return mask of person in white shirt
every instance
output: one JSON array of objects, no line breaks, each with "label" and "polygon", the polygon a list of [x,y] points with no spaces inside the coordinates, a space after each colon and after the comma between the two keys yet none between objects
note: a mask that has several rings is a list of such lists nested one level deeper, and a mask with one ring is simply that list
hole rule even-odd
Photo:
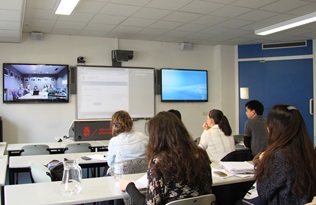
[{"label": "person in white shirt", "polygon": [[216,109],[212,109],[209,113],[207,117],[207,121],[203,125],[204,130],[202,134],[200,139],[199,146],[207,151],[209,157],[212,162],[218,162],[229,153],[235,150],[234,139],[232,135],[232,130],[230,126],[229,122],[227,118],[222,111]]},{"label": "person in white shirt", "polygon": [[112,116],[112,133],[113,137],[111,139],[109,143],[108,150],[107,162],[109,166],[112,166],[114,163],[117,150],[120,150],[121,156],[124,160],[129,160],[139,158],[146,158],[146,152],[148,141],[148,136],[140,132],[133,130],[133,122],[131,117],[128,112],[121,110],[116,112]]}]

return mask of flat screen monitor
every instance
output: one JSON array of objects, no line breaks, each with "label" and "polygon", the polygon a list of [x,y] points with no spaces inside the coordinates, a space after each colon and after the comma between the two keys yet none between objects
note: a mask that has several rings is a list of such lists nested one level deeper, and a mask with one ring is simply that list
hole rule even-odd
[{"label": "flat screen monitor", "polygon": [[163,68],[159,71],[161,71],[161,101],[164,102],[208,102],[208,70],[179,69]]},{"label": "flat screen monitor", "polygon": [[62,64],[32,64],[10,63],[3,63],[3,95],[4,93],[3,102],[6,103],[23,103],[38,102],[61,103],[65,103],[69,102],[69,66]]}]

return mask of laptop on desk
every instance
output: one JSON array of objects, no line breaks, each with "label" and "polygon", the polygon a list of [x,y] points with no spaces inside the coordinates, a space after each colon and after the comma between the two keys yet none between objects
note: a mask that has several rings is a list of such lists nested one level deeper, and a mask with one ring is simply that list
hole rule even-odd
[{"label": "laptop on desk", "polygon": [[39,91],[33,91],[33,95],[39,95]]}]

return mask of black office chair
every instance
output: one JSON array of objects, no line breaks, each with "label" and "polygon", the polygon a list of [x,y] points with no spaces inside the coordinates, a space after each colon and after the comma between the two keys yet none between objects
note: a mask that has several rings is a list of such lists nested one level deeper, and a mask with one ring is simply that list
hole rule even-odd
[{"label": "black office chair", "polygon": [[253,157],[252,153],[250,149],[246,149],[248,150],[236,150],[232,152],[231,152],[221,159],[221,161],[250,161],[254,158]]}]

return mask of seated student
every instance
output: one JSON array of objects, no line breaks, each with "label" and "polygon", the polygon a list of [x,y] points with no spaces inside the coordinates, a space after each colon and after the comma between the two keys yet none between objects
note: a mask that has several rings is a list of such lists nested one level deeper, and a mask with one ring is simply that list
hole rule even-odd
[{"label": "seated student", "polygon": [[20,82],[19,87],[16,92],[16,97],[17,99],[25,95],[25,91],[23,87],[23,83],[21,83]]},{"label": "seated student", "polygon": [[228,120],[221,110],[214,109],[209,112],[207,117],[207,121],[203,125],[204,130],[201,136],[199,144],[200,147],[206,150],[212,162],[218,162],[225,156],[229,153],[236,150],[235,149],[234,139],[232,135],[232,130]]},{"label": "seated student", "polygon": [[115,160],[115,156],[118,150],[120,151],[123,159],[127,160],[139,158],[146,158],[146,150],[148,142],[148,136],[140,132],[132,130],[133,126],[133,122],[131,117],[128,112],[121,110],[116,112],[112,116],[112,134],[113,136],[109,142],[108,151],[107,162],[109,166],[113,165]]},{"label": "seated student", "polygon": [[304,204],[310,202],[315,195],[316,197],[316,155],[303,118],[299,111],[294,106],[288,105],[275,105],[269,113],[267,118],[268,138],[268,142],[269,144],[266,150],[261,154],[255,170],[255,174],[257,182],[257,191],[259,196],[263,199],[267,200],[269,204]]},{"label": "seated student", "polygon": [[31,88],[31,86],[29,83],[26,87],[26,89],[24,91],[25,96],[27,94],[32,94],[33,92]]},{"label": "seated student", "polygon": [[127,191],[135,205],[148,204],[162,205],[175,200],[212,193],[212,176],[210,164],[211,163],[206,152],[202,149],[196,146],[185,126],[175,115],[169,112],[160,112],[146,123],[149,135],[149,141],[146,158],[149,163],[148,172],[147,170],[148,186],[146,196],[141,194],[132,181],[128,180],[121,180],[119,184],[121,191]]},{"label": "seated student", "polygon": [[255,156],[259,154],[266,149],[268,142],[267,137],[266,120],[262,115],[264,110],[264,106],[263,105],[260,101],[256,100],[251,100],[245,104],[246,110],[246,114],[248,119],[245,124],[244,129],[244,135],[247,136],[251,137],[251,149],[253,156]]}]

